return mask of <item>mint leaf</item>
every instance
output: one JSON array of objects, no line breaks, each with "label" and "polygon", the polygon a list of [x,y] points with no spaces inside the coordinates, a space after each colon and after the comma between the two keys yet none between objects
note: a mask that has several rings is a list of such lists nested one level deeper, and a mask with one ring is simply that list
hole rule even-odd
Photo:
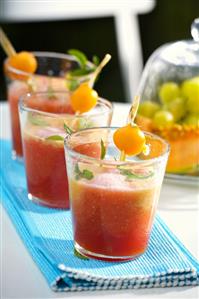
[{"label": "mint leaf", "polygon": [[144,174],[138,174],[128,169],[122,169],[119,165],[118,169],[119,167],[120,174],[124,175],[125,177],[126,175],[126,180],[130,181],[134,179],[146,179],[153,176],[154,174],[154,172],[150,171],[148,173]]},{"label": "mint leaf", "polygon": [[101,138],[101,144],[100,142],[101,146],[101,152],[100,159],[103,160],[104,159],[106,154],[106,149],[103,141]]},{"label": "mint leaf", "polygon": [[50,135],[52,136],[48,136],[48,137],[44,139],[49,140],[58,141],[62,141],[65,139],[61,136],[57,135]]},{"label": "mint leaf", "polygon": [[94,55],[92,59],[92,61],[97,67],[99,65],[100,61],[99,57],[95,55]]},{"label": "mint leaf", "polygon": [[81,174],[82,178],[84,178],[88,180],[89,180],[93,179],[94,175],[93,174],[90,170],[86,169],[85,168]]},{"label": "mint leaf", "polygon": [[81,78],[88,75],[92,73],[96,70],[97,65],[99,64],[99,60],[97,56],[94,56],[92,62],[88,61],[87,56],[82,52],[76,49],[72,49],[67,52],[74,57],[79,64],[79,65],[76,69],[69,71],[66,75],[66,82],[67,86],[70,91],[73,91],[78,88],[78,87],[81,83]]},{"label": "mint leaf", "polygon": [[81,172],[79,168],[79,166],[77,162],[75,165],[75,170],[74,168],[75,173],[79,175]]},{"label": "mint leaf", "polygon": [[75,171],[75,179],[78,180],[82,178],[89,180],[93,179],[94,175],[93,174],[90,170],[86,169],[85,168],[82,172],[79,168],[78,162],[75,166],[74,173]]},{"label": "mint leaf", "polygon": [[89,260],[89,258],[81,254],[74,248],[74,255],[79,258],[81,259],[88,260]]},{"label": "mint leaf", "polygon": [[70,91],[73,91],[77,89],[80,84],[80,82],[78,80],[74,79],[72,79],[68,78],[67,81],[67,86]]},{"label": "mint leaf", "polygon": [[75,49],[70,49],[69,51],[68,49],[68,54],[69,54],[75,57],[76,59],[79,63],[82,68],[85,66],[88,60],[85,54],[79,50]]},{"label": "mint leaf", "polygon": [[76,163],[74,171],[75,173],[75,179],[77,180],[81,179],[81,171],[80,171],[78,163]]},{"label": "mint leaf", "polygon": [[96,69],[94,68],[90,68],[86,67],[88,68],[83,68],[77,69],[70,71],[68,78],[70,79],[70,77],[79,77],[90,74],[91,73]]},{"label": "mint leaf", "polygon": [[73,133],[74,133],[74,131],[64,123],[64,128],[67,134],[70,135]]},{"label": "mint leaf", "polygon": [[33,116],[33,113],[30,113],[29,111],[28,116],[28,121],[30,121],[33,125],[40,126],[45,126],[49,124],[45,121],[45,120],[40,117],[40,118],[37,116]]}]

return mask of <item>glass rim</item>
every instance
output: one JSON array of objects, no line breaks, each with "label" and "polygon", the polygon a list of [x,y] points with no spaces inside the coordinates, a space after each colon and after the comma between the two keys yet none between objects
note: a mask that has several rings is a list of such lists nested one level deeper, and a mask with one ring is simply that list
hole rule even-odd
[{"label": "glass rim", "polygon": [[[25,106],[24,104],[25,98],[30,98],[30,97],[39,95],[42,96],[48,94],[47,90],[43,92],[37,92],[27,93],[23,95],[19,98],[19,107],[20,111],[33,112],[42,115],[48,116],[53,118],[62,116],[62,117],[67,116],[67,118],[71,118],[72,119],[77,118],[75,119],[81,118],[85,116],[90,117],[96,117],[106,112],[104,108],[103,111],[92,113],[94,114],[86,114],[87,112],[86,113],[75,115],[77,114],[59,113],[54,113],[43,111]],[[96,105],[93,109],[99,104],[102,106],[106,107],[107,112],[110,114],[114,113],[113,112],[113,104],[109,101],[106,99],[99,97]],[[66,94],[68,95],[72,93],[69,91],[62,91],[56,90],[55,89],[54,94]],[[93,110],[91,108],[91,110],[89,112]]]},{"label": "glass rim", "polygon": [[[31,51],[29,52],[33,54],[37,57],[55,58],[61,59],[68,60],[75,63],[79,64],[77,60],[72,55],[61,53],[56,52],[40,51]],[[36,73],[31,73],[20,70],[7,64],[7,66],[6,66],[8,70],[9,71],[18,75],[28,76],[37,75]],[[91,73],[84,75],[76,77],[74,75],[74,78],[85,78],[90,77],[88,76],[92,74],[92,71]],[[4,61],[4,65],[8,61],[9,57],[7,57]],[[93,65],[92,62],[89,61],[88,63],[89,65]],[[42,76],[46,76],[50,77],[47,75],[40,75]]]},{"label": "glass rim", "polygon": [[72,156],[73,157],[78,156],[78,158],[97,164],[104,166],[118,166],[137,165],[141,165],[145,164],[156,163],[167,157],[167,154],[168,156],[170,150],[170,146],[168,142],[162,138],[155,134],[144,131],[145,136],[149,136],[154,137],[158,140],[160,140],[166,147],[166,148],[162,154],[157,157],[145,160],[135,161],[131,160],[121,161],[104,160],[88,156],[75,151],[67,144],[70,138],[83,132],[88,131],[105,129],[110,130],[108,129],[115,130],[121,127],[116,127],[106,126],[104,127],[95,127],[83,129],[79,131],[73,132],[72,134],[68,134],[64,139],[64,147]]}]

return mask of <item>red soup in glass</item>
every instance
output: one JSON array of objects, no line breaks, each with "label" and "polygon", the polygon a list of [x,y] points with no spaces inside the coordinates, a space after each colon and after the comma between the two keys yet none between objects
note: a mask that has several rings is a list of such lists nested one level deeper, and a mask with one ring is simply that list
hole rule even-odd
[{"label": "red soup in glass", "polygon": [[[124,162],[120,162],[118,158],[120,153],[111,139],[116,128],[90,128],[92,129],[83,130],[66,137],[65,142],[65,146],[66,162],[69,180],[69,192],[73,221],[73,225],[75,248],[79,253],[92,258],[110,261],[121,261],[133,259],[139,256],[145,252],[147,248],[160,191],[168,155],[168,145],[164,140],[154,135],[146,133],[146,140],[151,149],[147,155],[140,155],[129,158]],[[102,140],[105,147],[106,154],[104,160],[100,159],[102,148]]]},{"label": "red soup in glass", "polygon": [[[99,99],[97,104],[92,110],[87,113],[79,115],[75,115],[72,111],[70,103],[70,93],[64,92],[55,92],[49,97],[48,93],[34,93],[23,96],[20,102],[20,120],[24,155],[24,159],[26,171],[28,192],[28,197],[35,202],[51,207],[58,208],[69,208],[68,183],[67,175],[65,166],[64,147],[64,138],[68,133],[67,127],[74,131],[94,126],[98,126],[110,124],[112,113],[112,104],[103,99]],[[54,113],[54,106],[56,106],[56,113]]]}]

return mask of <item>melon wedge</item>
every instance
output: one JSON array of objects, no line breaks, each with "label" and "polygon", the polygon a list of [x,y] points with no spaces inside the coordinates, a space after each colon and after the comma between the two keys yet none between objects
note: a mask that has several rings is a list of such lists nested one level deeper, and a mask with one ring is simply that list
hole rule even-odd
[{"label": "melon wedge", "polygon": [[148,118],[138,115],[136,119],[137,126],[138,124],[142,130],[154,133],[158,135],[168,141],[170,145],[170,153],[167,165],[166,171],[169,173],[182,174],[199,175],[199,127],[188,126],[184,126],[176,124],[171,128],[167,129],[162,128],[157,130],[153,127],[152,120]]}]

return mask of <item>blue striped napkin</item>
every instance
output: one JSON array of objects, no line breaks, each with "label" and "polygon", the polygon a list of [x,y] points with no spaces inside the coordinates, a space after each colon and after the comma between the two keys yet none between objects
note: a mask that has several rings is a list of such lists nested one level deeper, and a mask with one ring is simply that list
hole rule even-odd
[{"label": "blue striped napkin", "polygon": [[14,224],[17,231],[35,262],[45,277],[52,290],[57,291],[73,291],[94,290],[117,289],[163,287],[199,285],[199,263],[175,236],[157,215],[153,228],[149,246],[147,252],[139,258],[133,261],[120,263],[115,261],[111,263],[89,259],[89,260],[81,259],[74,255],[70,211],[57,210],[39,206],[33,203],[27,199],[27,194],[24,169],[23,163],[11,160],[11,145],[9,141],[0,141],[1,157],[1,163],[0,170],[2,186],[1,199],[3,204]]}]

